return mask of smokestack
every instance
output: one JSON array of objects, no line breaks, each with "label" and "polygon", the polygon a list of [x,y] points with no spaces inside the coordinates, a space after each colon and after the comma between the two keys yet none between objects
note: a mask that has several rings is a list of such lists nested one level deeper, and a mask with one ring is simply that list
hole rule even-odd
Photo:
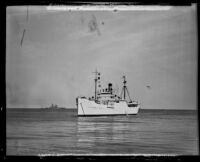
[{"label": "smokestack", "polygon": [[109,90],[112,94],[112,83],[109,83],[108,86],[108,92]]}]

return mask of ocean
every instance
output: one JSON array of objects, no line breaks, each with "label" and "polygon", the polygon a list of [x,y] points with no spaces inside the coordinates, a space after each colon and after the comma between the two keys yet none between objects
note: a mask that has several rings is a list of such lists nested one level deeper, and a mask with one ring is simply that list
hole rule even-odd
[{"label": "ocean", "polygon": [[133,154],[164,154],[187,155],[197,155],[199,151],[198,148],[198,122],[197,111],[193,110],[147,110],[141,109],[137,115],[119,116],[80,117],[77,117],[77,109],[59,109],[55,110],[41,109],[11,109],[7,108],[6,113],[6,155],[30,155],[53,154]]}]

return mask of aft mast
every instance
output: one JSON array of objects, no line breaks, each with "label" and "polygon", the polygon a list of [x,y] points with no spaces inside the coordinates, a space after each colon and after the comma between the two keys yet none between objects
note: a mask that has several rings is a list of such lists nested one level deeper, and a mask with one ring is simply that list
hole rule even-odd
[{"label": "aft mast", "polygon": [[126,92],[127,92],[130,102],[131,100],[126,84],[127,83],[126,79],[126,76],[123,76],[123,83],[124,85],[121,92],[120,98],[122,99],[122,95],[123,95],[123,99],[126,100]]}]

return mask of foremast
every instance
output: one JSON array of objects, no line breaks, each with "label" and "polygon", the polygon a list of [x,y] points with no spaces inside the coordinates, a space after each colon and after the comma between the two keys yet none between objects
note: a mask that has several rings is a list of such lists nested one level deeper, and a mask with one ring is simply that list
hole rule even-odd
[{"label": "foremast", "polygon": [[95,92],[94,97],[96,103],[97,100],[97,81],[101,80],[100,79],[100,74],[97,70],[96,68],[95,72],[92,73],[95,73],[95,80],[94,78],[95,84]]}]

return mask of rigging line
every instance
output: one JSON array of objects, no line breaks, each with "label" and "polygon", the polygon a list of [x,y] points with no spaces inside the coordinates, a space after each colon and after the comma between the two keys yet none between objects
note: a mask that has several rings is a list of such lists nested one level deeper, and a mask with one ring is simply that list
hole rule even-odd
[{"label": "rigging line", "polygon": [[130,102],[131,100],[129,93],[127,86],[126,88],[129,98]]},{"label": "rigging line", "polygon": [[21,47],[23,42],[23,41],[26,29],[25,30],[24,28],[23,33],[21,41]]},{"label": "rigging line", "polygon": [[120,97],[122,99],[123,90],[123,86],[121,92]]}]

